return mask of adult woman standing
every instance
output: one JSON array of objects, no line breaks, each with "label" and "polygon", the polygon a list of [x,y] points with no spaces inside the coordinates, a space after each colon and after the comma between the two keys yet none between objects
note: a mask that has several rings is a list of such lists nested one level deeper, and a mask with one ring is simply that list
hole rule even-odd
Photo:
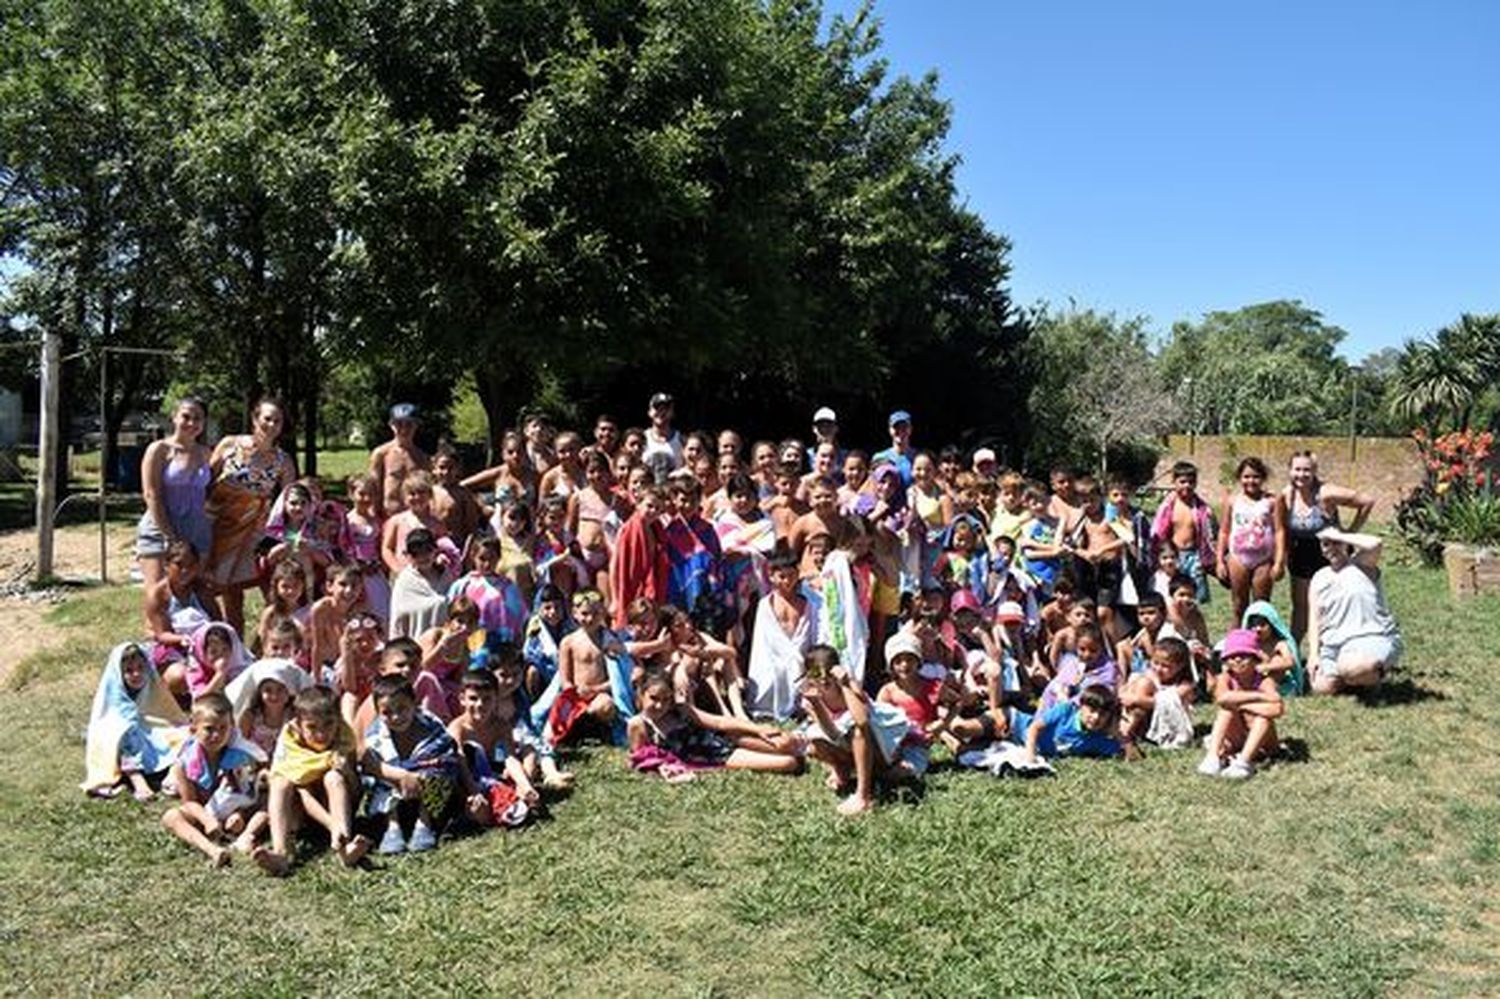
[{"label": "adult woman standing", "polygon": [[1321,553],[1318,535],[1326,527],[1340,527],[1339,507],[1347,507],[1355,511],[1347,530],[1358,531],[1369,517],[1374,501],[1367,495],[1348,488],[1322,482],[1319,478],[1316,456],[1310,451],[1298,451],[1290,458],[1289,483],[1281,493],[1287,512],[1288,552],[1288,571],[1291,578],[1292,600],[1292,634],[1299,644],[1307,629],[1309,583],[1316,571],[1328,564]]},{"label": "adult woman standing", "polygon": [[1342,532],[1335,528],[1326,528],[1318,534],[1322,555],[1328,563],[1314,574],[1308,589],[1311,614],[1309,656],[1313,693],[1332,694],[1376,685],[1396,666],[1402,652],[1402,639],[1379,582],[1381,539],[1373,535]]},{"label": "adult woman standing", "polygon": [[172,414],[172,431],[168,436],[149,445],[142,456],[141,480],[146,508],[137,526],[136,553],[147,592],[163,577],[165,555],[169,545],[178,538],[189,542],[200,559],[208,557],[212,541],[212,529],[204,506],[211,475],[209,449],[199,442],[206,420],[205,404],[194,397],[185,397],[176,404]]},{"label": "adult woman standing", "polygon": [[210,583],[219,590],[227,622],[243,633],[243,592],[257,580],[257,549],[264,535],[269,512],[277,495],[297,477],[293,460],[277,446],[285,420],[280,404],[266,397],[255,404],[251,413],[251,434],[226,436],[214,449],[210,464],[214,479],[206,508],[213,525],[213,543],[206,574]]}]

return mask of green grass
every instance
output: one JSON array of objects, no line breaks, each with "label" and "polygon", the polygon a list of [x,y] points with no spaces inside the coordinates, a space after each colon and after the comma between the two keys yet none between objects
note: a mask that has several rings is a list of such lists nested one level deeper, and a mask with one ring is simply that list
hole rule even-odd
[{"label": "green grass", "polygon": [[717,773],[680,788],[628,774],[618,751],[597,749],[576,760],[580,788],[537,827],[447,843],[436,853],[353,874],[314,853],[288,882],[266,880],[246,864],[215,874],[155,825],[161,806],[89,801],[76,791],[89,697],[105,648],[135,625],[134,591],[91,590],[49,614],[63,649],[24,661],[0,699],[0,952],[6,992],[188,993],[220,988],[239,993],[551,992],[695,995],[790,994],[1493,994],[1500,990],[1500,811],[1491,653],[1500,646],[1500,600],[1451,605],[1439,573],[1400,567],[1389,573],[1390,594],[1409,643],[1404,677],[1380,698],[1294,701],[1282,731],[1306,752],[1241,786],[1196,776],[1197,753],[1155,753],[1138,765],[1065,760],[1055,781],[1009,783],[947,770],[932,774],[921,802],[893,803],[860,821],[840,821],[818,774],[789,779]]}]

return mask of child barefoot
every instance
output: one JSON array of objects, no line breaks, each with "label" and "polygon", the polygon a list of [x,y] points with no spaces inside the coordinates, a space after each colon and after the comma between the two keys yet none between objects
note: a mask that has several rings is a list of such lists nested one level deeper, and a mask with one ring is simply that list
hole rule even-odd
[{"label": "child barefoot", "polygon": [[[411,684],[403,675],[387,674],[374,681],[373,696],[378,716],[365,733],[361,769],[376,780],[365,805],[367,814],[385,826],[379,832],[379,853],[425,852],[436,847],[439,835],[451,814],[460,785],[458,748],[439,719],[419,708]],[[404,828],[409,822],[411,829],[409,835]]]},{"label": "child barefoot", "polygon": [[333,667],[338,657],[340,640],[349,616],[362,599],[363,572],[353,564],[335,568],[326,578],[326,594],[312,604],[308,617],[307,628],[309,635],[310,654],[309,658],[313,674],[321,676],[325,670]]},{"label": "child barefoot", "polygon": [[929,765],[929,748],[933,739],[943,734],[952,720],[951,703],[945,706],[945,694],[952,694],[945,679],[921,674],[921,643],[912,633],[903,631],[895,634],[886,642],[885,651],[888,672],[893,678],[882,686],[877,696],[877,704],[894,706],[902,711],[910,725],[902,741],[893,767],[906,777],[919,778],[924,777]]},{"label": "child barefoot", "polygon": [[293,700],[293,716],[280,735],[270,767],[268,803],[271,845],[256,847],[251,858],[271,876],[285,876],[291,869],[290,838],[306,817],[329,830],[332,848],[346,865],[354,867],[371,847],[368,838],[352,834],[353,805],[360,788],[354,768],[355,739],[352,729],[340,718],[337,700],[331,688],[316,686],[303,689]]},{"label": "child barefoot", "polygon": [[1255,760],[1276,751],[1278,744],[1275,722],[1284,712],[1284,704],[1274,679],[1261,671],[1266,657],[1259,647],[1255,633],[1247,629],[1236,629],[1226,637],[1221,654],[1224,673],[1213,694],[1217,709],[1213,728],[1207,740],[1207,752],[1198,769],[1201,774],[1232,779],[1247,779],[1255,773]]},{"label": "child barefoot", "polygon": [[612,742],[622,742],[624,723],[633,712],[629,683],[629,656],[620,640],[604,627],[602,598],[596,590],[582,590],[573,597],[573,611],[578,628],[560,642],[558,655],[560,690],[548,713],[548,741],[556,747],[577,736],[577,725],[585,720]]},{"label": "child barefoot", "polygon": [[1190,668],[1191,654],[1185,642],[1177,638],[1163,636],[1155,641],[1150,651],[1148,669],[1131,677],[1121,694],[1122,717],[1121,734],[1128,756],[1137,740],[1144,739],[1164,748],[1183,748],[1191,743],[1194,726],[1188,710],[1194,702],[1195,686]]},{"label": "child barefoot", "polygon": [[790,717],[798,706],[797,686],[803,666],[803,657],[813,643],[814,621],[799,573],[797,556],[784,540],[777,541],[768,561],[771,592],[761,598],[756,611],[747,673],[751,692],[749,710],[754,716],[783,720]]},{"label": "child barefoot", "polygon": [[95,692],[86,737],[86,776],[81,786],[88,794],[109,798],[120,791],[123,782],[128,784],[137,801],[147,801],[155,796],[149,780],[164,773],[169,767],[172,752],[170,735],[183,720],[182,711],[159,678],[142,645],[123,643],[112,649]]},{"label": "child barefoot", "polygon": [[672,679],[662,673],[651,673],[642,684],[640,712],[628,721],[627,732],[632,766],[638,769],[656,769],[668,780],[680,779],[692,770],[719,767],[780,773],[798,773],[802,766],[799,741],[773,726],[756,724],[740,718],[702,712],[691,704],[676,701]]},{"label": "child barefoot", "polygon": [[1216,554],[1218,561],[1218,577],[1231,588],[1233,621],[1241,620],[1252,594],[1256,600],[1269,600],[1275,580],[1284,574],[1286,555],[1286,509],[1281,496],[1266,493],[1264,487],[1268,472],[1266,465],[1257,457],[1246,457],[1240,461],[1236,471],[1239,490],[1225,498]]},{"label": "child barefoot", "polygon": [[804,730],[809,753],[828,768],[828,786],[840,791],[852,784],[854,789],[836,808],[841,815],[859,815],[874,808],[874,780],[895,765],[900,755],[900,745],[911,727],[903,711],[891,705],[873,703],[840,663],[838,650],[821,644],[810,649],[805,659],[806,681],[803,690],[804,708],[811,720]]},{"label": "child barefoot", "polygon": [[670,643],[669,670],[674,680],[678,701],[693,702],[707,709],[748,720],[744,699],[745,681],[740,675],[736,650],[696,626],[688,614],[671,605],[664,605],[658,613]]},{"label": "child barefoot", "polygon": [[[459,775],[465,801],[465,814],[469,821],[480,826],[520,827],[530,818],[533,808],[540,804],[540,796],[524,766],[511,750],[509,726],[502,723],[497,716],[500,688],[496,673],[486,669],[473,669],[465,673],[461,681],[460,712],[447,726],[448,734],[459,748],[462,758]],[[511,677],[518,685],[520,680],[519,657],[514,657]]]},{"label": "child barefoot", "polygon": [[231,703],[220,691],[198,696],[192,704],[190,738],[181,746],[170,776],[182,803],[162,814],[161,822],[174,836],[206,855],[214,868],[228,866],[232,854],[222,842],[222,836],[244,834],[252,841],[257,830],[267,822],[263,812],[246,817],[243,812],[254,807],[254,798],[246,791],[254,782],[252,770],[266,761],[263,751],[240,736],[235,728]]},{"label": "child barefoot", "polygon": [[[551,748],[532,725],[520,691],[523,672],[521,658],[511,646],[490,655],[491,670],[472,670],[464,676],[460,714],[449,724],[449,733],[462,748],[472,779],[486,798],[490,822],[497,824],[520,824],[506,821],[507,814],[524,821],[525,816],[510,811],[510,803],[520,803],[528,814],[541,801],[535,787],[539,778],[544,789],[559,791],[573,787],[574,775],[558,768]],[[496,795],[495,786],[504,783],[510,793]]]},{"label": "child barefoot", "polygon": [[1172,467],[1173,490],[1158,507],[1152,523],[1151,534],[1153,546],[1159,551],[1169,542],[1177,554],[1177,569],[1194,580],[1197,602],[1206,603],[1209,599],[1208,576],[1215,573],[1215,540],[1218,534],[1210,506],[1197,492],[1198,470],[1191,462],[1181,461]]}]

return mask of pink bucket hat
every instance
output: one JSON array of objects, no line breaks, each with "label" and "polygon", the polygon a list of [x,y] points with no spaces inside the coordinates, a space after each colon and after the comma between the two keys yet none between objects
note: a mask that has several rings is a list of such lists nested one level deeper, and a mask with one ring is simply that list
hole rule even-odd
[{"label": "pink bucket hat", "polygon": [[1246,655],[1262,661],[1266,658],[1259,646],[1255,631],[1248,629],[1236,629],[1229,632],[1224,640],[1220,655],[1224,660],[1234,656]]}]

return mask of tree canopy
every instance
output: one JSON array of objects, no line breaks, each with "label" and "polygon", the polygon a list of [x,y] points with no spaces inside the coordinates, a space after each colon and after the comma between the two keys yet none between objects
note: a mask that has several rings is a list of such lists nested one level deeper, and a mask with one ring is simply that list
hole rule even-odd
[{"label": "tree canopy", "polygon": [[[184,348],[190,361],[171,372],[234,409],[266,390],[282,394],[309,439],[314,429],[332,382],[368,388],[364,419],[374,421],[395,392],[441,409],[462,372],[471,371],[494,429],[537,401],[577,417],[604,406],[634,415],[652,386],[675,390],[688,416],[799,430],[816,404],[836,405],[855,428],[872,427],[893,402],[917,410],[927,435],[1020,433],[1026,392],[1016,360],[1028,329],[1006,294],[1008,243],[960,203],[945,142],[950,113],[933,77],[890,79],[868,14],[825,23],[820,4],[803,0],[452,0],[219,0],[0,0],[0,247],[28,265],[5,308],[63,331],[75,348],[126,342]],[[137,380],[165,382],[165,370],[139,370]]]}]

